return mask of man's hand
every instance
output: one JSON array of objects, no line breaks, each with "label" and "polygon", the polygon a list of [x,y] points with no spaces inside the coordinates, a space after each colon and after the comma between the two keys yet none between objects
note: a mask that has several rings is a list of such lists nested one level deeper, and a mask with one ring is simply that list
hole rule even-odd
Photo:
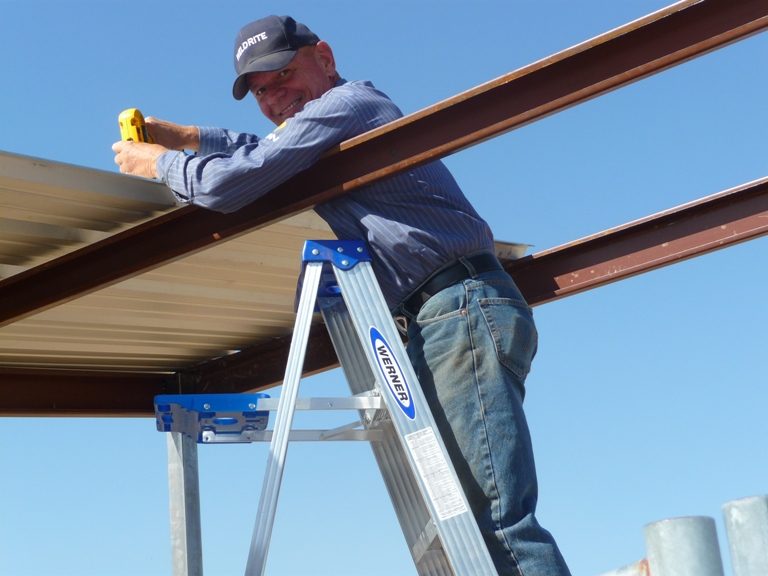
[{"label": "man's hand", "polygon": [[199,132],[196,126],[183,126],[152,117],[146,117],[145,121],[148,132],[153,138],[154,142],[172,150],[188,150],[197,151],[199,147]]},{"label": "man's hand", "polygon": [[118,141],[111,147],[116,154],[115,162],[120,168],[120,172],[148,178],[157,178],[156,161],[168,148],[158,144],[153,144],[129,141]]}]

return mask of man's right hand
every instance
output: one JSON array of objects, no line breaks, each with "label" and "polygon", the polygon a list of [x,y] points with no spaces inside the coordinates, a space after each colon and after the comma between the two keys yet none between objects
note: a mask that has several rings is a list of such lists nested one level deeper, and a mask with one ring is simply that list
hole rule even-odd
[{"label": "man's right hand", "polygon": [[199,150],[199,132],[196,126],[183,126],[152,117],[145,117],[146,128],[156,144],[160,144],[166,148],[173,150],[183,150],[185,149],[195,151]]}]

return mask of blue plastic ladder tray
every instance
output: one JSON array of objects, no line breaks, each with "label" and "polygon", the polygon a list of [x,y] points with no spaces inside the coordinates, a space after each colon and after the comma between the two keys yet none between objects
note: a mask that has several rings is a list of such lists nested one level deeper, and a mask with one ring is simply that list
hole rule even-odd
[{"label": "blue plastic ladder tray", "polygon": [[253,394],[189,394],[156,396],[154,401],[155,407],[157,430],[164,432],[180,432],[199,443],[222,443],[251,442],[255,440],[255,432],[265,430],[268,424],[269,411],[257,411],[258,400],[270,397],[262,392]]}]

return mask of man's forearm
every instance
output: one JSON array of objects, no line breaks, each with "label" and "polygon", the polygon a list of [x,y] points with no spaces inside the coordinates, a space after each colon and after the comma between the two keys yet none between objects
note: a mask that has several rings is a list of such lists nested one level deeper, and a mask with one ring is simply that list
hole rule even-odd
[{"label": "man's forearm", "polygon": [[147,130],[157,144],[159,144],[171,150],[176,150],[180,151],[185,150],[198,151],[200,140],[199,131],[196,126],[185,126],[158,119],[150,116],[146,118]]}]

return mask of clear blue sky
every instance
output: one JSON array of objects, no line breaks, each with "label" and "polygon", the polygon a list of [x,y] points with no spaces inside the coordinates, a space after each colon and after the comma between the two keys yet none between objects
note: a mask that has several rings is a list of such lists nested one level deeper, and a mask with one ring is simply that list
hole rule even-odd
[{"label": "clear blue sky", "polygon": [[[765,327],[768,243],[762,239],[536,308],[542,344],[527,384],[526,405],[540,473],[540,521],[554,533],[575,576],[599,575],[645,556],[642,528],[648,522],[684,515],[713,515],[725,543],[720,506],[729,500],[768,492]],[[110,2],[0,0],[2,80],[0,84],[0,150],[112,171],[118,112],[130,106],[175,122],[218,126],[264,134],[271,129],[253,102],[232,100],[232,46],[239,27],[268,13],[291,14],[332,44],[342,77],[371,80],[408,114],[665,6],[665,0],[410,1]],[[762,34],[447,158],[447,163],[498,239],[529,243],[540,251],[767,175],[766,165],[768,36]],[[1,419],[0,424],[0,575],[169,575],[170,571],[165,438],[150,419]],[[291,446],[267,571],[269,575],[403,575],[415,573],[368,447],[364,444],[296,445]],[[243,573],[266,459],[266,445],[200,447],[205,571],[208,576]],[[335,371],[305,381],[302,396],[344,395],[341,373]]]}]

